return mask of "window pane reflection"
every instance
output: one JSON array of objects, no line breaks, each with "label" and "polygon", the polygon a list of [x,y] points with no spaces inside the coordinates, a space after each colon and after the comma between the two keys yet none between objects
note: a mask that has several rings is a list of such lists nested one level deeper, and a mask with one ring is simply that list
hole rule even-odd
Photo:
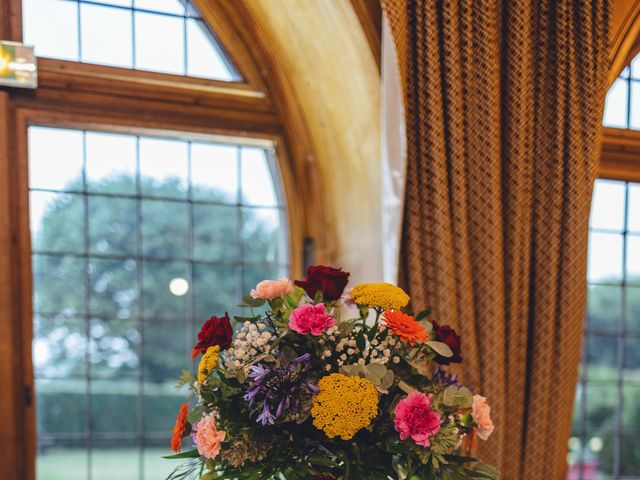
[{"label": "window pane reflection", "polygon": [[623,128],[627,128],[628,126],[627,116],[628,110],[628,104],[629,86],[628,81],[621,79],[617,79],[608,91],[606,98],[603,124],[608,127]]},{"label": "window pane reflection", "polygon": [[24,43],[35,46],[36,55],[50,58],[179,75],[185,75],[223,81],[243,81],[241,76],[218,41],[191,2],[180,0],[135,0],[132,5],[132,0],[23,0],[23,21]]},{"label": "window pane reflection", "polygon": [[185,74],[184,23],[183,19],[150,13],[136,12],[135,17],[136,41],[136,68],[151,71],[183,75]]},{"label": "window pane reflection", "polygon": [[589,283],[586,328],[579,382],[576,393],[572,434],[569,444],[569,468],[568,479],[588,480],[633,478],[640,452],[639,443],[630,443],[628,439],[640,436],[640,356],[637,344],[640,339],[640,236],[638,232],[638,193],[640,184],[597,180],[591,215],[589,242]]},{"label": "window pane reflection", "polygon": [[[242,289],[251,289],[260,279],[284,276],[289,269],[287,224],[277,169],[266,162],[271,152],[241,145],[74,130],[33,127],[29,130],[34,303],[33,359],[37,386],[38,418],[38,480],[102,478],[157,479],[170,474],[160,457],[167,454],[171,425],[184,395],[173,388],[176,380],[188,359],[198,326],[213,314],[234,313]],[[244,196],[249,201],[274,205],[249,207],[242,201],[241,187],[254,189]]]},{"label": "window pane reflection", "polygon": [[86,4],[80,4],[81,28],[82,59],[83,62],[129,68],[133,67],[133,44],[131,24],[131,11]]},{"label": "window pane reflection", "polygon": [[77,5],[73,2],[65,2],[58,0],[23,0],[23,30],[24,41],[26,45],[34,46],[36,55],[74,61],[79,61],[78,16]]}]

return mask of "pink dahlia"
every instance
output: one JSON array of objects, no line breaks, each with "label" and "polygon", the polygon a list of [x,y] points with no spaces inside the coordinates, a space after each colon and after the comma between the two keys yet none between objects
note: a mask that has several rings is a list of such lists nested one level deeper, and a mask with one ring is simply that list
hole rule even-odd
[{"label": "pink dahlia", "polygon": [[196,425],[197,431],[195,435],[195,440],[197,447],[199,453],[206,458],[211,459],[215,458],[219,453],[221,449],[221,442],[225,441],[226,432],[218,430],[216,426],[214,416],[211,414],[206,416]]},{"label": "pink dahlia", "polygon": [[430,438],[440,430],[441,420],[441,416],[439,412],[434,412],[431,408],[432,395],[427,395],[416,391],[411,393],[405,398],[398,403],[395,409],[395,430],[400,433],[400,438],[404,440],[410,437],[419,445],[426,447],[430,445]]},{"label": "pink dahlia", "polygon": [[270,301],[276,298],[284,297],[294,291],[294,286],[292,281],[286,278],[283,278],[278,280],[264,280],[258,283],[255,289],[252,289],[250,293],[251,297],[264,299]]},{"label": "pink dahlia", "polygon": [[306,334],[310,333],[315,336],[319,336],[328,328],[335,324],[335,320],[333,316],[325,312],[325,306],[322,304],[313,305],[309,304],[302,304],[292,311],[289,320],[289,327],[293,330],[300,334]]}]

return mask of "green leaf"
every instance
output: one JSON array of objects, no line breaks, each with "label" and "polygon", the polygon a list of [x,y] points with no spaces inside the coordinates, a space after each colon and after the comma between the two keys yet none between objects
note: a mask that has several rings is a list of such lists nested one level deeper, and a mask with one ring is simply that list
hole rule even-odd
[{"label": "green leaf", "polygon": [[500,476],[499,470],[497,468],[487,464],[480,462],[472,466],[463,469],[467,477],[467,478],[497,480]]},{"label": "green leaf", "polygon": [[427,317],[432,313],[432,309],[429,308],[420,312],[414,317],[416,321],[419,321]]},{"label": "green leaf", "polygon": [[356,337],[356,343],[358,348],[362,351],[366,348],[366,341],[364,337],[363,331],[359,331]]},{"label": "green leaf", "polygon": [[251,307],[259,307],[265,304],[266,302],[264,299],[260,298],[254,298],[250,295],[248,294],[242,297],[242,302],[247,305]]},{"label": "green leaf", "polygon": [[372,363],[364,367],[365,373],[366,378],[371,381],[375,385],[380,385],[383,378],[387,372],[387,368],[383,365],[376,363]]},{"label": "green leaf", "polygon": [[176,390],[180,390],[181,389],[185,386],[191,386],[195,381],[196,380],[192,373],[187,370],[182,370],[182,372],[179,380],[176,386]]},{"label": "green leaf", "polygon": [[179,459],[196,458],[200,456],[200,455],[197,449],[173,455],[165,456],[161,458],[168,459]]},{"label": "green leaf", "polygon": [[442,342],[434,341],[430,341],[426,342],[427,347],[428,346],[438,354],[444,357],[453,357],[453,352],[448,345]]},{"label": "green leaf", "polygon": [[450,454],[452,455],[444,455],[444,457],[448,462],[457,463],[472,463],[479,462],[479,459],[475,457],[467,456],[456,455]]},{"label": "green leaf", "polygon": [[187,421],[192,424],[196,423],[201,420],[202,417],[204,413],[204,408],[200,405],[198,405],[189,411],[187,415]]},{"label": "green leaf", "polygon": [[200,480],[215,480],[220,478],[217,472],[213,471],[209,471],[200,476]]},{"label": "green leaf", "polygon": [[443,400],[444,404],[451,407],[468,408],[472,406],[473,402],[473,396],[469,389],[465,387],[459,387],[455,385],[452,385],[444,389]]},{"label": "green leaf", "polygon": [[382,379],[380,383],[381,384],[375,387],[381,392],[384,393],[388,393],[388,389],[393,385],[394,377],[394,373],[392,370],[388,369]]},{"label": "green leaf", "polygon": [[362,366],[355,364],[357,365],[344,365],[340,367],[339,372],[344,375],[352,377],[355,376],[360,376],[362,373],[364,376],[364,369]]},{"label": "green leaf", "polygon": [[337,462],[329,457],[313,454],[307,455],[308,462],[314,465],[319,465],[331,468],[334,468],[338,466]]}]

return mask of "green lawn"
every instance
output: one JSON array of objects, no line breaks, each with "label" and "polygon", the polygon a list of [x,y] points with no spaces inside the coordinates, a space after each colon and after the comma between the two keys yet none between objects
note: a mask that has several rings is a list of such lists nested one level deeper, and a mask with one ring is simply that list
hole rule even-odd
[{"label": "green lawn", "polygon": [[88,457],[85,449],[72,449],[52,448],[40,453],[37,460],[37,480],[101,480],[164,480],[180,462],[175,460],[166,460],[161,457],[172,453],[166,449],[146,449],[142,461],[144,475],[140,472],[141,466],[139,450],[135,449],[116,449],[92,450],[92,476],[88,476]]}]

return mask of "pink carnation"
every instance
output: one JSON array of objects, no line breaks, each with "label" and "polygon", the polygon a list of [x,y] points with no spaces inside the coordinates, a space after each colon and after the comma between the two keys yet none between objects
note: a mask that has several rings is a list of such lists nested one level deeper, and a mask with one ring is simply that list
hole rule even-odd
[{"label": "pink carnation", "polygon": [[273,299],[286,296],[294,291],[294,286],[292,281],[286,278],[283,278],[278,280],[264,280],[257,284],[256,288],[251,290],[250,295],[254,298],[259,298],[271,301]]},{"label": "pink carnation", "polygon": [[219,453],[221,449],[221,442],[226,438],[226,432],[217,430],[215,423],[214,415],[211,414],[206,416],[196,425],[197,431],[195,435],[195,440],[197,447],[199,453],[206,458],[211,459],[215,458]]},{"label": "pink carnation", "polygon": [[472,414],[477,426],[477,432],[479,437],[483,440],[487,440],[495,428],[490,417],[490,407],[486,402],[486,398],[479,395],[474,395],[473,400]]},{"label": "pink carnation", "polygon": [[309,304],[303,304],[292,311],[289,320],[289,327],[293,330],[300,334],[306,334],[310,333],[315,336],[319,336],[328,328],[335,324],[335,320],[332,315],[325,313],[325,306],[322,304],[313,305]]},{"label": "pink carnation", "polygon": [[414,391],[398,403],[395,409],[395,429],[400,435],[401,441],[410,437],[419,445],[427,448],[430,444],[430,438],[440,430],[441,422],[441,415],[431,409],[431,403],[432,395],[426,395],[420,392]]}]

